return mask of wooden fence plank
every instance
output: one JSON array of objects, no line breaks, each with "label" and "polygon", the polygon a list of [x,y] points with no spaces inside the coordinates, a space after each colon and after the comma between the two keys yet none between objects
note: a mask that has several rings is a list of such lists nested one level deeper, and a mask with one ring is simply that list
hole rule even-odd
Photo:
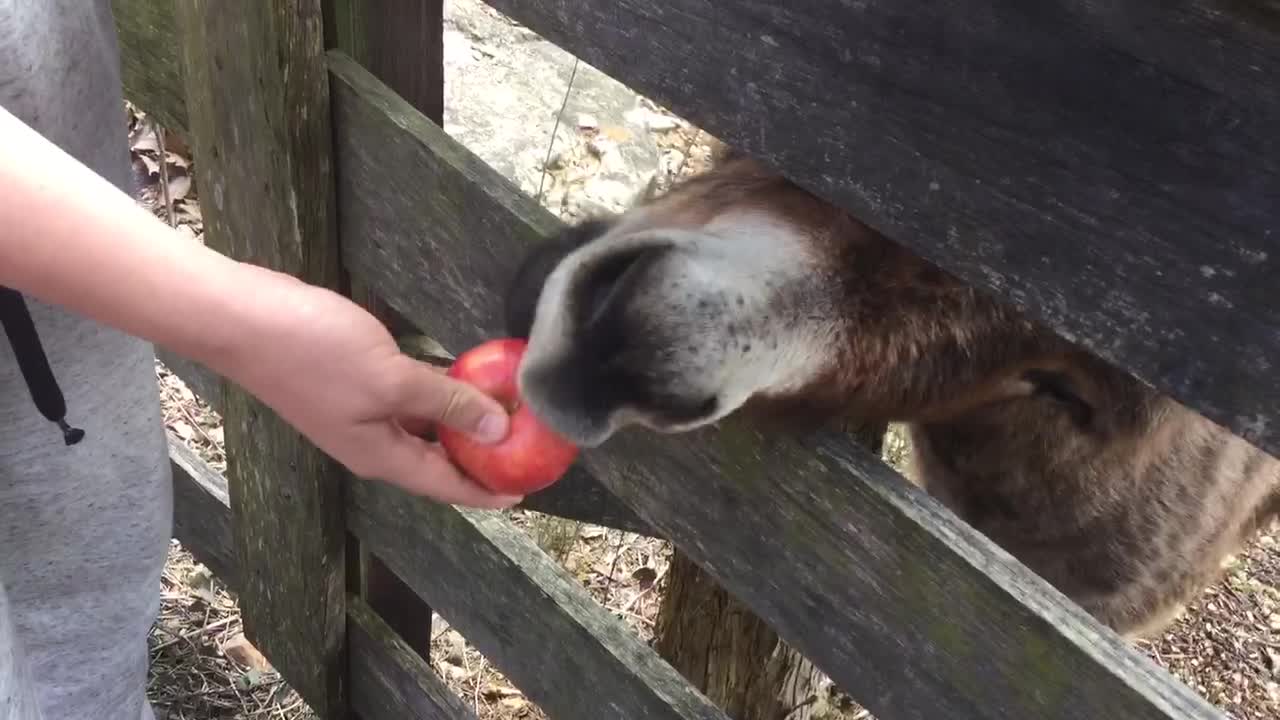
[{"label": "wooden fence plank", "polygon": [[443,63],[443,0],[333,0],[333,11],[326,28],[331,34],[328,45],[342,50],[368,69],[372,74],[385,82],[410,104],[435,122],[442,123],[444,110]]},{"label": "wooden fence plank", "polygon": [[[441,680],[367,605],[348,596],[349,665],[352,707],[366,720],[388,720],[408,717],[430,720],[474,720],[474,715],[463,706]],[[175,538],[232,590],[240,591],[240,574],[235,553],[226,480],[174,437],[169,437],[169,451],[174,472],[175,504]]]},{"label": "wooden fence plank", "polygon": [[[340,232],[343,238],[344,263],[350,273],[361,276],[426,334],[455,354],[481,341],[504,333],[497,290],[508,280],[524,248],[555,234],[560,224],[556,218],[459,144],[345,54],[330,52],[334,114]],[[386,187],[387,178],[377,166],[389,162],[403,188]],[[406,240],[421,249],[410,256],[400,251]]]},{"label": "wooden fence plank", "polygon": [[[1052,588],[922,493],[908,486],[875,456],[853,448],[847,438],[827,438],[822,442],[760,437],[730,421],[723,430],[674,437],[630,432],[583,456],[582,465],[659,532],[670,539],[877,715],[889,719],[930,718],[945,710],[950,716],[995,719],[1106,717],[1145,719],[1222,717],[1214,708],[1081,612]],[[448,346],[464,346],[496,331],[499,313],[496,292],[525,245],[550,232],[533,202],[510,189],[503,178],[426,121],[381,92],[360,69],[334,57],[334,96],[341,174],[339,188],[348,266],[369,274],[387,297]],[[425,516],[405,522],[399,537],[446,523]],[[442,610],[461,601],[432,600]],[[423,586],[419,592],[464,592]],[[380,514],[382,532],[394,524]]]},{"label": "wooden fence plank", "polygon": [[228,490],[225,478],[214,470],[194,452],[174,437],[169,436],[168,443],[174,490],[174,523],[173,534],[194,557],[230,586],[237,586],[239,582],[235,542],[232,532]]},{"label": "wooden fence plank", "polygon": [[573,577],[539,548],[533,540],[494,511],[479,511],[432,503],[384,485],[357,482],[350,487],[350,525],[354,533],[527,695],[556,720],[640,719],[729,720],[618,619],[597,603]]},{"label": "wooden fence plank", "polygon": [[185,89],[175,16],[175,0],[112,0],[113,13],[122,54],[122,80],[126,97],[138,104],[168,129],[179,131],[185,129],[187,123]]},{"label": "wooden fence plank", "polygon": [[1148,0],[1017,2],[964,0],[936,3],[721,0],[485,0],[582,59],[690,119],[721,139],[762,159],[968,282],[995,292],[1073,339],[1268,450],[1280,455],[1280,303],[1275,302],[1275,278],[1280,272],[1280,26],[1274,3]]},{"label": "wooden fence plank", "polygon": [[[364,720],[398,720],[405,718],[424,720],[476,720],[476,715],[438,677],[416,649],[407,644],[371,607],[358,597],[350,596],[348,600],[348,632],[350,656],[350,679],[352,704]],[[430,616],[422,620],[429,628]]]},{"label": "wooden fence plank", "polygon": [[156,347],[156,356],[167,368],[181,379],[191,391],[217,412],[222,413],[224,405],[223,400],[224,379],[206,366],[171,352],[161,347]]},{"label": "wooden fence plank", "polygon": [[[345,52],[438,124],[443,123],[443,0],[325,0],[326,45]],[[354,549],[359,571],[359,592],[422,657],[430,655],[430,623],[421,623],[421,617],[431,618],[431,611],[379,559],[357,544]],[[411,326],[379,298],[376,289],[366,286],[359,277],[349,277],[349,295],[387,326],[392,335],[401,335]]]},{"label": "wooden fence plank", "polygon": [[565,518],[653,537],[661,536],[654,528],[597,482],[581,465],[574,467],[554,485],[527,496],[519,507]]},{"label": "wooden fence plank", "polygon": [[[225,254],[297,276],[314,284],[337,288],[339,279],[330,154],[332,141],[319,0],[179,0],[179,16],[189,112],[189,133],[201,195],[207,242]],[[240,601],[247,634],[319,715],[338,718],[345,707],[345,535],[341,467],[275,414],[235,385],[224,393],[224,417],[233,517],[241,573]]]}]

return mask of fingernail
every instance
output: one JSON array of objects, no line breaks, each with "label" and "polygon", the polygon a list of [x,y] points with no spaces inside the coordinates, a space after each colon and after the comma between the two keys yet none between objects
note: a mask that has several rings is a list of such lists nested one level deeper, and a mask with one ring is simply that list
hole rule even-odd
[{"label": "fingernail", "polygon": [[496,442],[500,440],[504,437],[508,420],[505,417],[497,415],[487,415],[482,418],[477,427],[476,434],[480,440],[487,442]]}]

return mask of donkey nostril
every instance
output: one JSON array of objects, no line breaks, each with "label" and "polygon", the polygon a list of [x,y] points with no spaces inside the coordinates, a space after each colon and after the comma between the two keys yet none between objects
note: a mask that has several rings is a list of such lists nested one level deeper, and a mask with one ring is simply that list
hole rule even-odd
[{"label": "donkey nostril", "polygon": [[574,294],[575,314],[580,325],[584,327],[596,324],[612,309],[616,307],[618,299],[626,297],[626,291],[650,268],[660,261],[670,247],[669,243],[634,248],[619,252],[600,259],[593,265],[583,269],[581,285]]}]

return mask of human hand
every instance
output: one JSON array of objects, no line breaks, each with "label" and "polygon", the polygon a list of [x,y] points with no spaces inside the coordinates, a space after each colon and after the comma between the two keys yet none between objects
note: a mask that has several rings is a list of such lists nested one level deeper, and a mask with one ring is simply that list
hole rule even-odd
[{"label": "human hand", "polygon": [[449,461],[441,447],[418,436],[437,422],[472,434],[481,442],[497,442],[506,436],[509,419],[503,407],[471,385],[445,376],[444,371],[404,354],[381,322],[345,297],[287,276],[247,265],[242,267],[257,276],[245,285],[260,294],[254,303],[259,321],[251,321],[241,341],[228,348],[221,360],[222,372],[263,401],[320,448],[358,476],[381,480],[442,502],[493,508],[512,506],[522,498],[493,494],[473,481]]},{"label": "human hand", "polygon": [[466,431],[489,415],[495,419],[483,434],[496,441],[506,435],[509,420],[502,406],[479,391],[401,353],[382,323],[348,299],[285,274],[233,259],[189,238],[182,238],[128,195],[0,107],[0,230],[0,284],[48,303],[58,305],[207,365],[258,397],[329,455],[360,476],[379,479],[440,501],[483,507],[510,506],[520,498],[496,496],[464,476],[437,446],[414,435],[438,422]]}]

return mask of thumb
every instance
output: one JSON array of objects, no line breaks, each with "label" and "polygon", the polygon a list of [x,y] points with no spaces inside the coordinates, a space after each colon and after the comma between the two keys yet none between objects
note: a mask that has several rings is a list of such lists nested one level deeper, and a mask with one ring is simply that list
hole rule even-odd
[{"label": "thumb", "polygon": [[503,406],[471,384],[449,377],[427,364],[422,363],[406,356],[408,371],[403,385],[407,390],[401,394],[401,410],[404,414],[438,423],[473,436],[478,442],[495,443],[505,437],[509,427],[509,416]]}]

